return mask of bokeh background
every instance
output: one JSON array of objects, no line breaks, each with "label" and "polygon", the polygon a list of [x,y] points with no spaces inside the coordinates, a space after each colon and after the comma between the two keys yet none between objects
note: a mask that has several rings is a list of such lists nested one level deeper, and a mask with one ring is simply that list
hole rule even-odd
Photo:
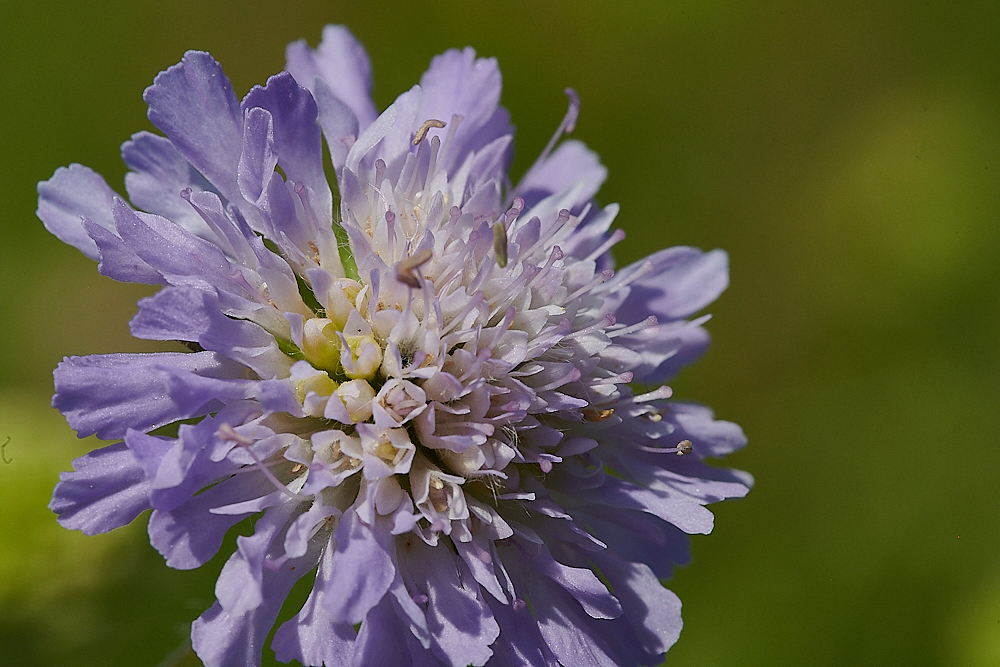
[{"label": "bokeh background", "polygon": [[617,250],[623,263],[670,244],[727,249],[731,258],[731,287],[711,309],[714,344],[705,358],[672,382],[677,396],[711,404],[719,416],[742,423],[752,444],[727,462],[754,473],[758,484],[746,500],[716,506],[716,532],[693,540],[694,561],[669,583],[684,601],[685,630],[665,663],[671,667],[900,665],[981,667],[1000,665],[1000,229],[1000,3],[989,1],[673,1],[596,3],[573,0],[397,2],[15,2],[1,1],[0,18],[0,441],[8,441],[0,468],[0,664],[24,666],[156,666],[184,641],[190,621],[211,603],[219,560],[198,572],[170,571],[148,544],[142,523],[90,539],[59,528],[46,506],[59,471],[97,442],[78,441],[49,403],[52,369],[63,355],[152,349],[128,337],[127,323],[147,288],[112,283],[79,253],[48,235],[34,216],[36,183],[72,161],[90,165],[122,192],[118,147],[132,132],[150,128],[140,93],[188,48],[207,49],[223,64],[239,95],[283,67],[285,43],[304,37],[315,45],[325,22],[345,23],[367,45],[374,65],[376,100],[382,108],[416,81],[434,53],[467,45],[499,59],[505,78],[504,100],[518,128],[515,174],[525,171],[565,113],[564,86],[576,87],[584,106],[575,135],[594,148],[611,171],[600,200],[622,204],[619,224],[629,235]]}]

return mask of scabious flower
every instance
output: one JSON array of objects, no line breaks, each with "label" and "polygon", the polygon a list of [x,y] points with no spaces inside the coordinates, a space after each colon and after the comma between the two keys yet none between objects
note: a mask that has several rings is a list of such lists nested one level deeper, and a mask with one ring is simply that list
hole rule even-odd
[{"label": "scabious flower", "polygon": [[[99,262],[99,272],[115,280],[164,285],[154,296],[141,300],[130,330],[137,338],[183,342],[191,351],[67,357],[55,371],[55,405],[81,437],[93,434],[115,443],[77,459],[56,488],[51,506],[62,525],[91,535],[121,527],[149,509],[149,539],[173,568],[197,568],[216,555],[228,530],[252,516],[218,578],[215,604],[192,624],[192,645],[208,667],[260,664],[263,645],[293,584],[304,576],[315,577],[310,596],[295,616],[278,627],[271,644],[279,660],[314,665],[654,665],[679,636],[680,601],[659,582],[688,557],[686,533],[708,533],[713,523],[705,504],[747,493],[749,476],[704,464],[746,443],[740,428],[695,405],[668,401],[671,391],[661,384],[706,348],[705,318],[689,319],[726,288],[726,254],[671,247],[616,272],[609,251],[624,234],[609,229],[619,208],[591,201],[607,172],[580,142],[558,140],[573,128],[579,104],[570,90],[570,110],[547,148],[516,187],[507,178],[513,131],[500,100],[498,64],[467,49],[438,55],[417,85],[379,115],[370,97],[370,63],[361,45],[342,27],[329,26],[315,52],[302,41],[288,46],[287,69],[238,101],[219,65],[205,52],[189,52],[144,92],[151,120],[166,136],[141,131],[122,147],[130,205],[88,168],[73,164],[39,185],[39,216],[52,233]],[[333,191],[323,167],[323,138],[337,178]]]}]

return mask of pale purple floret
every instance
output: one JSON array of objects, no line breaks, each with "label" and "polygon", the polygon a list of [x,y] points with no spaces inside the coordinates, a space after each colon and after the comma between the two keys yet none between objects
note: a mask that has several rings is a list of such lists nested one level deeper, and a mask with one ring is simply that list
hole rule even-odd
[{"label": "pale purple floret", "polygon": [[[39,216],[52,233],[99,262],[99,272],[114,279],[164,286],[140,304],[130,330],[141,339],[184,342],[192,351],[67,357],[55,372],[55,404],[79,433],[115,442],[78,459],[57,487],[51,506],[64,526],[93,534],[121,527],[149,508],[150,541],[173,568],[196,569],[217,554],[228,530],[254,516],[253,534],[241,535],[218,580],[215,604],[192,625],[192,644],[207,667],[259,665],[265,641],[294,582],[315,571],[311,593],[301,611],[278,627],[271,645],[279,660],[312,665],[519,665],[656,665],[681,632],[680,601],[659,582],[689,560],[687,534],[711,532],[713,520],[705,505],[747,493],[750,476],[705,464],[746,444],[741,429],[700,406],[672,401],[664,382],[702,353],[709,342],[699,312],[728,286],[726,253],[673,247],[615,272],[610,250],[623,234],[610,228],[619,208],[593,202],[607,171],[580,141],[558,141],[574,125],[580,102],[570,90],[570,111],[553,140],[517,185],[507,177],[514,131],[500,99],[500,69],[468,48],[437,56],[420,82],[379,115],[371,99],[371,67],[364,49],[344,27],[328,26],[317,51],[298,41],[287,48],[288,69],[238,100],[220,66],[206,53],[190,52],[146,89],[149,117],[165,136],[139,132],[122,147],[130,205],[88,168],[73,164],[39,185]],[[335,190],[323,170],[324,139],[336,174]]]}]

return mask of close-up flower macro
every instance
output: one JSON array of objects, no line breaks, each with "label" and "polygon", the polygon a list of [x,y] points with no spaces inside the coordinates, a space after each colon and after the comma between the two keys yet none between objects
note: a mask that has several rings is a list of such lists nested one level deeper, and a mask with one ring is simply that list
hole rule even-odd
[{"label": "close-up flower macro", "polygon": [[993,667],[1000,664],[1000,446],[1000,39],[1000,5],[980,2],[758,3],[443,0],[419,6],[397,0],[67,2],[4,3],[0,25],[0,601],[0,665],[26,667]]},{"label": "close-up flower macro", "polygon": [[[685,247],[667,248],[617,269],[610,252],[624,234],[611,228],[619,208],[593,202],[607,171],[580,141],[559,139],[574,128],[581,102],[570,88],[568,112],[543,152],[516,184],[508,177],[513,135],[497,62],[466,48],[436,56],[421,81],[379,114],[370,98],[371,66],[364,48],[345,27],[330,25],[314,51],[303,40],[287,47],[287,68],[238,101],[219,63],[205,52],[190,51],[145,91],[149,118],[163,135],[139,131],[122,148],[129,202],[121,199],[96,172],[75,163],[39,185],[38,215],[51,233],[98,262],[102,276],[164,287],[141,302],[129,330],[140,339],[183,342],[189,351],[68,357],[56,368],[54,403],[78,434],[114,442],[73,461],[49,504],[63,526],[92,534],[118,529],[149,509],[149,540],[173,568],[197,569],[217,554],[227,530],[253,516],[217,579],[215,604],[192,625],[192,647],[207,667],[259,665],[266,639],[292,586],[303,576],[315,577],[309,597],[270,641],[278,660],[313,665],[656,665],[681,631],[680,600],[658,582],[689,559],[687,534],[711,532],[710,503],[747,494],[750,475],[704,464],[747,444],[740,428],[698,405],[675,401],[664,382],[703,353],[709,339],[697,314],[728,286],[727,255]],[[324,139],[335,179],[324,172]]]}]

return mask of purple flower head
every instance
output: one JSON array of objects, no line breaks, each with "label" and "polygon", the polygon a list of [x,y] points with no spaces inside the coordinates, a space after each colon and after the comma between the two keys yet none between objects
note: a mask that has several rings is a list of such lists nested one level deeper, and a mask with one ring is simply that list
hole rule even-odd
[{"label": "purple flower head", "polygon": [[[662,383],[706,348],[705,317],[690,319],[727,285],[726,254],[677,246],[616,271],[609,252],[623,233],[609,230],[619,207],[599,208],[591,201],[607,172],[579,141],[558,141],[574,124],[580,103],[570,90],[570,110],[551,143],[518,185],[508,180],[513,130],[500,100],[498,64],[467,49],[438,55],[420,81],[379,115],[372,102],[367,53],[345,28],[329,26],[315,52],[302,42],[288,46],[288,68],[238,101],[219,65],[207,53],[189,52],[144,92],[151,120],[166,136],[140,132],[123,146],[129,204],[88,168],[73,164],[39,185],[39,216],[51,232],[99,262],[100,273],[117,280],[163,285],[140,304],[130,330],[138,338],[184,342],[192,352],[67,357],[55,371],[55,404],[77,432],[114,442],[77,460],[56,488],[51,506],[64,526],[93,534],[119,528],[150,508],[149,539],[173,568],[198,568],[217,553],[228,530],[246,517],[256,517],[252,534],[240,537],[216,584],[217,602],[192,625],[192,645],[208,667],[256,665],[287,594],[299,578],[315,572],[313,590],[299,613],[278,628],[271,645],[280,660],[313,665],[646,665],[658,663],[681,631],[680,601],[658,581],[688,559],[686,534],[710,532],[713,519],[705,504],[746,494],[750,476],[704,464],[746,444],[741,429],[699,406],[673,402]],[[323,171],[324,138],[336,173],[335,189]]]}]

